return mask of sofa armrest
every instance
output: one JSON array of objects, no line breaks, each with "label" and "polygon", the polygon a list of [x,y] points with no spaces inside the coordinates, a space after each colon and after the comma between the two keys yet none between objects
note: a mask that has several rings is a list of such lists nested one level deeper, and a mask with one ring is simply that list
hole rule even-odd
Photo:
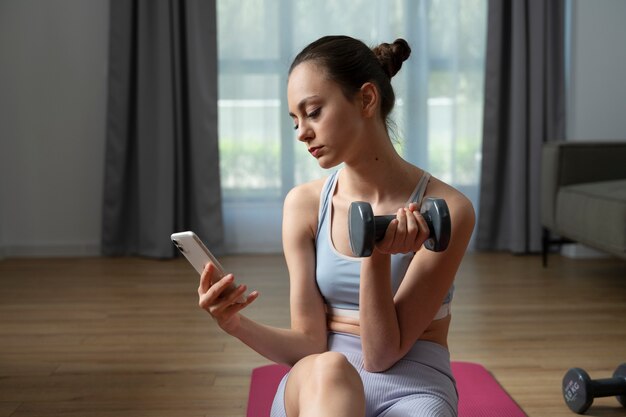
[{"label": "sofa armrest", "polygon": [[556,199],[559,188],[566,185],[626,178],[626,141],[605,142],[583,141],[560,141],[545,143],[542,148],[541,181],[541,221],[543,226],[555,231],[555,207]]}]

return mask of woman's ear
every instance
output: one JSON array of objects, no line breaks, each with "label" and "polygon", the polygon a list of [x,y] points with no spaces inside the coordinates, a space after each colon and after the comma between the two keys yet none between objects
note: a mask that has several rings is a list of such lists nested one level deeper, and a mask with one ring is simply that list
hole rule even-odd
[{"label": "woman's ear", "polygon": [[360,89],[361,101],[361,109],[365,117],[371,117],[376,116],[378,112],[379,102],[380,99],[378,89],[374,83],[370,82],[367,82],[362,85]]}]

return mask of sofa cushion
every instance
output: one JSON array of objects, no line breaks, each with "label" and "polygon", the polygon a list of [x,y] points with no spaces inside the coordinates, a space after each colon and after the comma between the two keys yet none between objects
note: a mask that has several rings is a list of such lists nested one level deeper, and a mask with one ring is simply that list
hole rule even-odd
[{"label": "sofa cushion", "polygon": [[558,191],[556,206],[556,222],[558,231],[565,236],[598,249],[626,258],[626,179],[578,184],[563,187]]},{"label": "sofa cushion", "polygon": [[560,187],[589,182],[610,181],[618,179],[626,179],[626,141],[622,140],[606,142],[600,141],[556,141],[545,143],[542,148],[541,185],[541,224],[549,229],[556,231],[556,198]]}]

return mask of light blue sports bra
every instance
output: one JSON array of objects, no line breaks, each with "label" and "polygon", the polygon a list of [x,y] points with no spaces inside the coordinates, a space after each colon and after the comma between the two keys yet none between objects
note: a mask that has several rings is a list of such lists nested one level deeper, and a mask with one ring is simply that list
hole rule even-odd
[{"label": "light blue sports bra", "polygon": [[[331,238],[332,198],[334,194],[339,174],[339,169],[328,177],[321,192],[316,241],[316,279],[319,290],[324,298],[330,313],[334,315],[347,316],[358,318],[361,258],[347,256],[336,250]],[[391,255],[391,281],[393,294],[395,295],[414,256],[413,253]],[[420,206],[431,175],[425,171],[416,188],[407,203],[414,202]],[[452,299],[454,287],[452,287],[434,319],[441,319],[450,314],[450,304]]]}]

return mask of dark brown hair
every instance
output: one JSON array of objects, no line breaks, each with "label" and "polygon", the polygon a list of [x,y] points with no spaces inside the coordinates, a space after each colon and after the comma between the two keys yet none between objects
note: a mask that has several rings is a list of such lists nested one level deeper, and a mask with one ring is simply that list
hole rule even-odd
[{"label": "dark brown hair", "polygon": [[371,49],[361,41],[347,36],[325,36],[313,42],[304,48],[295,58],[289,70],[289,75],[297,65],[307,61],[312,61],[324,69],[328,78],[338,83],[347,99],[352,99],[364,83],[372,82],[377,86],[381,96],[381,115],[384,122],[388,125],[388,116],[395,104],[395,96],[391,83],[391,79],[400,69],[404,61],[410,56],[411,50],[407,42],[403,39],[398,39],[391,44],[383,43]]}]

